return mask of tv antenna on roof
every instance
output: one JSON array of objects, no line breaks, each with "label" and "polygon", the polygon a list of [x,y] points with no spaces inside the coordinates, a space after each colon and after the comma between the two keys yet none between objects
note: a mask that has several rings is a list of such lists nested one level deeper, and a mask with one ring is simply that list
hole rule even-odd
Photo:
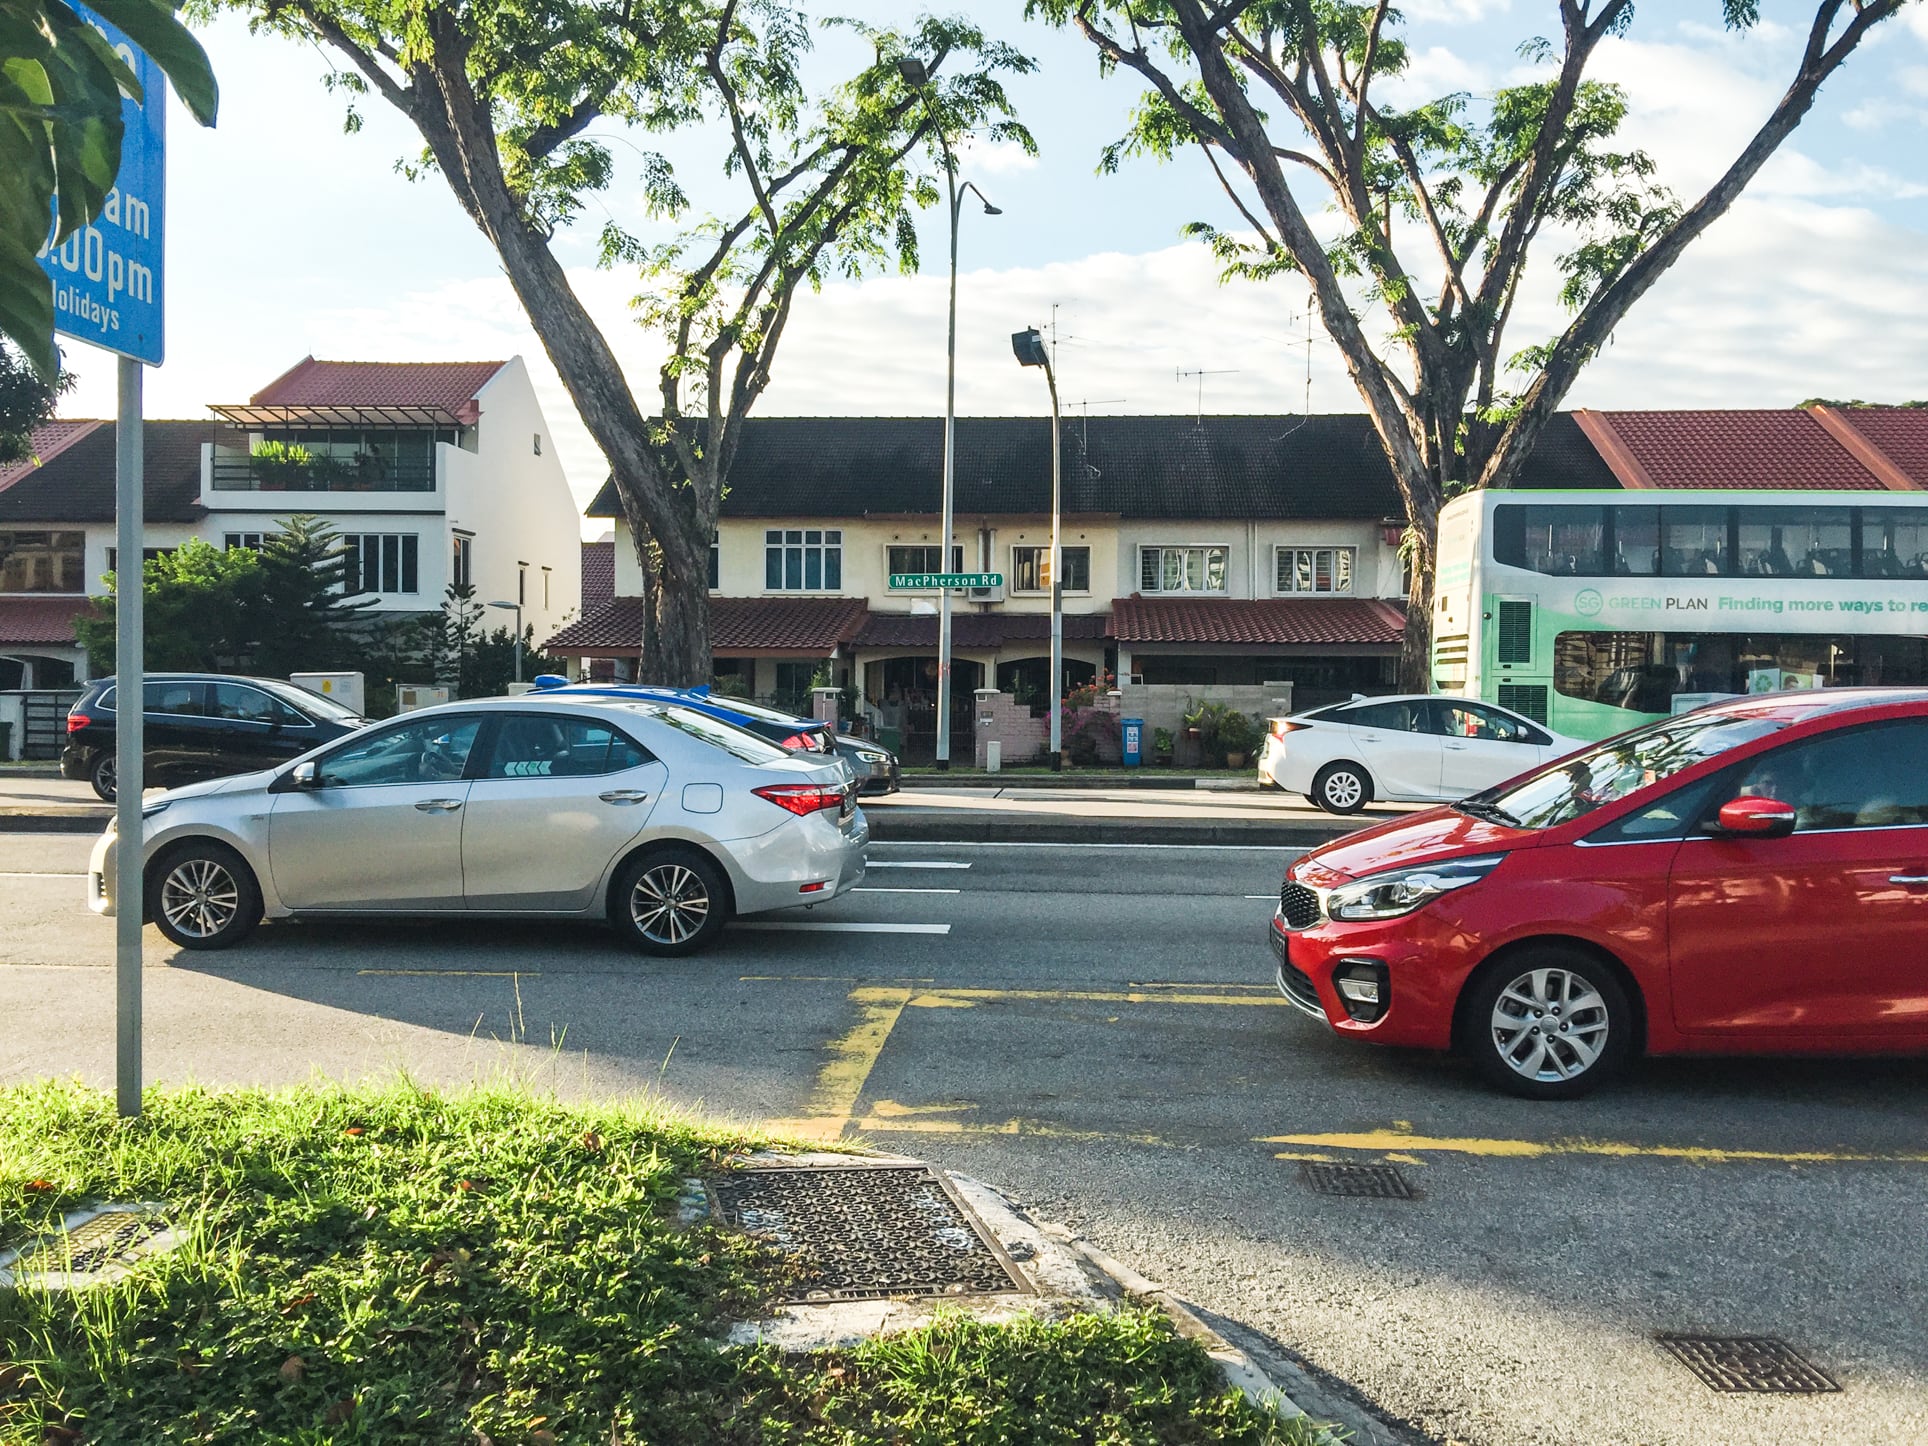
[{"label": "tv antenna on roof", "polygon": [[1204,379],[1209,376],[1236,374],[1238,369],[1181,369],[1176,370],[1176,378],[1180,381],[1190,378],[1197,378],[1197,412],[1195,425],[1202,426],[1203,394]]},{"label": "tv antenna on roof", "polygon": [[1081,416],[1080,457],[1088,457],[1088,438],[1089,408],[1094,405],[1124,404],[1129,399],[1119,398],[1110,399],[1083,399],[1065,404],[1070,408],[1079,409]]}]

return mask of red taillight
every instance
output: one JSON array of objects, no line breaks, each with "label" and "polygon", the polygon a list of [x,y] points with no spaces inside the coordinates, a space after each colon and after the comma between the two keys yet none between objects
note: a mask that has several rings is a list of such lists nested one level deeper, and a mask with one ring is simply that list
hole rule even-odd
[{"label": "red taillight", "polygon": [[93,721],[90,716],[79,713],[70,713],[67,717],[66,724],[67,732],[71,734],[79,731],[91,725]]},{"label": "red taillight", "polygon": [[1273,719],[1270,726],[1270,733],[1273,738],[1282,741],[1289,732],[1296,731],[1306,728],[1307,724],[1281,719]]},{"label": "red taillight", "polygon": [[844,789],[810,784],[767,785],[753,790],[755,794],[799,816],[806,816],[819,811],[840,809],[844,801]]}]

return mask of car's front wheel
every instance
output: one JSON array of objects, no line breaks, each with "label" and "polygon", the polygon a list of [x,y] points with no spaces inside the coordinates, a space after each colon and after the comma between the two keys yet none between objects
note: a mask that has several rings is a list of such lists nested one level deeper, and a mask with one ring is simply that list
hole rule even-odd
[{"label": "car's front wheel", "polygon": [[263,914],[259,887],[248,865],[234,851],[214,842],[189,842],[170,850],[148,869],[146,906],[148,917],[165,937],[180,947],[201,950],[223,949],[239,943],[253,931]]},{"label": "car's front wheel", "polygon": [[1314,778],[1311,797],[1323,810],[1340,815],[1356,813],[1366,806],[1372,799],[1372,786],[1370,778],[1362,767],[1349,761],[1327,764]]},{"label": "car's front wheel", "polygon": [[117,762],[115,753],[109,751],[99,755],[90,768],[88,778],[90,785],[99,797],[106,802],[115,802],[117,797]]},{"label": "car's front wheel", "polygon": [[1597,957],[1576,949],[1549,944],[1513,954],[1481,976],[1471,988],[1464,1016],[1464,1045],[1483,1076],[1505,1091],[1532,1099],[1569,1099],[1591,1091],[1623,1068],[1632,1050],[1634,1030],[1633,1008],[1615,972]]},{"label": "car's front wheel", "polygon": [[643,952],[660,956],[677,956],[693,953],[712,942],[730,915],[728,885],[719,867],[709,857],[688,848],[650,852],[630,862],[619,874],[611,899],[612,924]]}]

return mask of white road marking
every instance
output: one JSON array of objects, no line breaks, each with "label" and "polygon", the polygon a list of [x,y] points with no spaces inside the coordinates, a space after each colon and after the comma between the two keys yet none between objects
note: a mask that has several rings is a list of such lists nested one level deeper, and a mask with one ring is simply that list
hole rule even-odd
[{"label": "white road marking", "polygon": [[883,892],[905,894],[929,894],[952,895],[959,894],[961,890],[954,888],[883,887],[879,886],[858,886],[853,888],[851,892]]},{"label": "white road marking", "polygon": [[898,861],[869,861],[866,867],[871,869],[886,868],[968,870],[973,866],[967,862],[934,861],[926,862]]},{"label": "white road marking", "polygon": [[772,931],[792,931],[937,935],[948,935],[952,926],[948,924],[909,924],[854,922],[786,922],[761,921],[735,924],[735,928],[743,930]]},{"label": "white road marking", "polygon": [[0,871],[0,877],[17,878],[40,878],[83,879],[89,876],[84,872],[24,871]]},{"label": "white road marking", "polygon": [[1252,895],[1242,896],[1247,900],[1262,900],[1271,901],[1277,899],[1277,894],[1266,894],[1262,895]]}]

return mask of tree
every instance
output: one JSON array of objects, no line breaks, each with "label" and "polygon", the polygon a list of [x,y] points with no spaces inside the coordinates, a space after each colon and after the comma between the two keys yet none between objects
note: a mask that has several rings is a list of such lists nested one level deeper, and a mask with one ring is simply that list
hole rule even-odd
[{"label": "tree", "polygon": [[[1030,69],[1031,61],[964,22],[925,19],[907,33],[862,29],[875,58],[819,100],[808,96],[798,70],[813,33],[804,15],[784,0],[628,0],[618,8],[582,0],[430,0],[400,8],[379,0],[216,0],[249,13],[257,26],[321,44],[346,63],[333,83],[354,98],[372,91],[415,125],[427,147],[414,172],[438,171],[490,244],[588,429],[609,462],[649,595],[641,668],[649,680],[692,685],[710,677],[707,555],[741,422],[766,388],[798,288],[888,262],[915,267],[914,207],[934,202],[932,127],[976,128],[1031,146],[1014,121],[999,76]],[[653,417],[633,397],[609,343],[571,286],[551,242],[615,176],[608,142],[588,129],[600,121],[656,133],[702,127],[725,147],[723,178],[743,196],[740,210],[703,218],[670,243],[652,246],[610,222],[601,235],[602,263],[640,265],[649,286],[641,318],[668,343]],[[640,191],[654,220],[684,218],[689,204],[666,158],[646,156]],[[949,69],[930,89],[913,89],[895,65],[906,54]]]},{"label": "tree", "polygon": [[35,428],[53,419],[60,396],[70,389],[75,380],[70,373],[59,373],[51,383],[13,348],[0,340],[0,466],[24,460],[32,456],[31,433]]},{"label": "tree", "polygon": [[[221,549],[195,538],[142,564],[145,660],[155,670],[214,671],[249,665],[255,640],[250,623],[250,604],[264,584],[259,556],[247,549]],[[75,618],[76,633],[96,674],[113,672],[116,654],[116,619],[111,595],[117,588],[117,576],[108,574],[110,596]]]},{"label": "tree", "polygon": [[316,516],[301,514],[282,520],[276,530],[265,534],[259,553],[260,584],[258,593],[246,603],[254,667],[265,675],[286,676],[296,671],[328,670],[352,662],[371,618],[367,590],[348,594],[348,561],[342,541],[331,525]]},{"label": "tree", "polygon": [[[1407,108],[1388,103],[1374,87],[1409,64],[1398,13],[1387,0],[1028,0],[1028,12],[1079,30],[1097,49],[1102,70],[1128,69],[1150,83],[1123,138],[1104,152],[1103,168],[1138,153],[1164,159],[1197,145],[1248,229],[1243,234],[1196,222],[1186,229],[1212,246],[1229,275],[1258,279],[1301,272],[1373,423],[1404,500],[1414,578],[1401,672],[1406,687],[1423,686],[1428,675],[1430,605],[1438,510],[1456,491],[1511,483],[1579,374],[1634,304],[1729,207],[1808,112],[1820,87],[1905,0],[1818,0],[1789,87],[1739,154],[1700,199],[1683,206],[1656,182],[1651,158],[1613,142],[1628,108],[1623,91],[1587,75],[1601,43],[1632,25],[1632,0],[1558,0],[1559,39],[1521,47],[1541,76],[1480,102],[1459,93]],[[1530,259],[1560,245],[1555,258],[1571,319],[1559,335],[1509,353],[1506,334]],[[1337,240],[1321,241],[1301,199],[1306,187],[1329,198],[1340,219]],[[1355,309],[1348,282],[1391,323],[1384,356]],[[1720,0],[1725,24],[1742,31],[1758,23],[1758,0]]]},{"label": "tree", "polygon": [[[42,378],[52,381],[57,374],[51,280],[37,262],[44,245],[57,244],[99,216],[120,170],[124,93],[142,102],[141,85],[104,36],[62,0],[0,0],[0,334],[13,339]],[[156,61],[197,122],[213,126],[218,104],[217,86],[204,52],[165,0],[92,0],[92,9]]]}]

